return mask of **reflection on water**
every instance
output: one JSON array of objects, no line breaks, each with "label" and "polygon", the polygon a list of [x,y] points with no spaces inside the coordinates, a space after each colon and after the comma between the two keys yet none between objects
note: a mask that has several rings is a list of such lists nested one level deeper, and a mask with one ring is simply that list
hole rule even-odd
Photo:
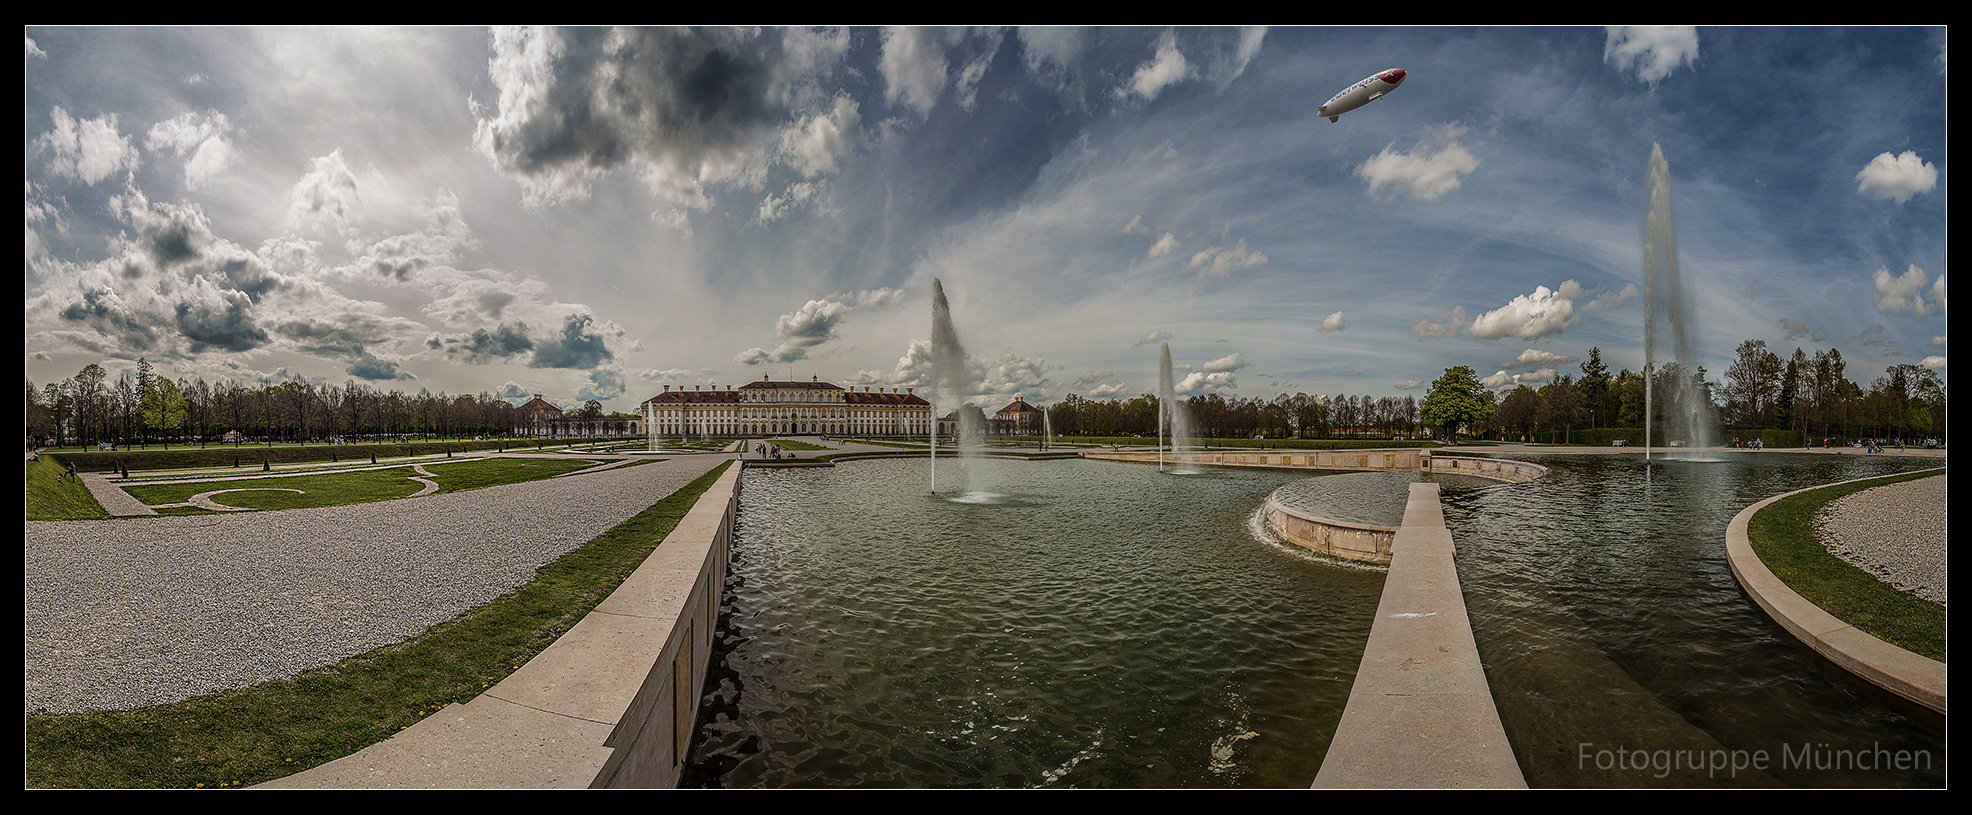
[{"label": "reflection on water", "polygon": [[[1270,491],[1307,473],[1227,468],[1176,479],[1144,466],[1082,461],[975,461],[972,484],[992,486],[990,497],[925,495],[925,460],[851,463],[829,470],[749,470],[708,702],[700,718],[688,786],[1306,786],[1314,777],[1340,718],[1382,586],[1383,572],[1337,564],[1257,538],[1256,509]],[[1517,486],[1444,492],[1468,608],[1504,724],[1532,786],[1942,786],[1945,776],[1942,733],[1888,708],[1876,695],[1813,661],[1754,610],[1726,568],[1722,533],[1732,514],[1763,497],[1805,486],[1935,465],[1933,461],[1763,453],[1719,462],[1658,461],[1647,473],[1640,456],[1527,457],[1551,468],[1547,478]],[[1926,753],[1929,768],[1826,769],[1812,766],[1843,750],[1869,756]],[[1675,767],[1712,751],[1766,752],[1766,771]]]},{"label": "reflection on water", "polygon": [[1382,573],[1333,565],[1254,538],[1247,522],[1268,491],[1306,474],[1263,470],[1215,471],[1174,479],[1150,467],[1079,461],[974,461],[971,484],[992,484],[990,503],[925,493],[926,461],[851,462],[830,470],[748,470],[713,680],[686,784],[726,786],[1084,787],[1305,786],[1312,780],[1346,699],[1381,589]]},{"label": "reflection on water", "polygon": [[[1459,569],[1474,632],[1502,718],[1530,784],[1537,786],[1880,786],[1944,784],[1943,734],[1885,706],[1878,694],[1820,664],[1761,615],[1741,593],[1725,559],[1723,537],[1731,516],[1758,500],[1806,486],[1937,466],[1935,460],[1764,454],[1726,455],[1727,461],[1657,460],[1647,473],[1640,456],[1523,457],[1550,467],[1549,477],[1510,489],[1446,494],[1445,518],[1457,541]],[[1679,751],[1766,752],[1767,772],[1678,768]],[[1928,751],[1929,768],[1894,770],[1898,750]],[[1652,751],[1648,768],[1622,768],[1616,750]],[[1845,749],[1860,767],[1820,769]]]}]

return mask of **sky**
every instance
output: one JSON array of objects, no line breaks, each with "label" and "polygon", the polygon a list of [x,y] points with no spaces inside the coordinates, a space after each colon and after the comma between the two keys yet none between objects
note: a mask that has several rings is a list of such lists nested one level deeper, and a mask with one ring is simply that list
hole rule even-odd
[{"label": "sky", "polygon": [[[1863,387],[1895,364],[1924,364],[1946,379],[1946,30],[1942,28],[1297,28],[929,29],[27,28],[25,38],[26,380],[37,388],[98,362],[114,377],[145,359],[166,377],[257,384],[289,381],[603,405],[626,413],[662,390],[814,377],[848,387],[930,387],[931,282],[940,279],[970,364],[969,402],[1127,398],[1157,389],[1159,348],[1169,343],[1180,394],[1417,396],[1449,366],[1468,365],[1496,389],[1576,375],[1593,347],[1612,371],[1644,367],[1643,208],[1653,147],[1668,164],[1679,263],[1700,362],[1717,381],[1745,339],[1782,355],[1838,349]],[[1398,90],[1331,123],[1314,112],[1331,94],[1393,66],[1408,71]]]}]

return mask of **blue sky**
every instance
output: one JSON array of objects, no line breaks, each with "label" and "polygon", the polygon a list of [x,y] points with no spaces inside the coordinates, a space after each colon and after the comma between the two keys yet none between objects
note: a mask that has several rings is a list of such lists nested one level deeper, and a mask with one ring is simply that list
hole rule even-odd
[{"label": "blue sky", "polygon": [[[1944,28],[1670,29],[1277,28],[616,30],[27,28],[25,64],[26,368],[37,387],[97,362],[128,371],[142,356],[167,375],[254,383],[294,378],[395,390],[591,399],[625,411],[664,388],[815,376],[847,386],[926,387],[931,279],[941,278],[973,367],[972,400],[1127,397],[1156,389],[1158,346],[1169,342],[1186,393],[1418,395],[1448,366],[1469,365],[1499,388],[1575,374],[1593,346],[1613,369],[1642,367],[1642,207],[1650,150],[1659,144],[1669,165],[1683,278],[1695,305],[1694,337],[1715,380],[1743,339],[1763,339],[1777,354],[1838,348],[1863,386],[1894,364],[1923,364],[1946,376],[1946,38]],[[1313,111],[1334,92],[1390,66],[1410,72],[1399,90],[1331,124]]]}]

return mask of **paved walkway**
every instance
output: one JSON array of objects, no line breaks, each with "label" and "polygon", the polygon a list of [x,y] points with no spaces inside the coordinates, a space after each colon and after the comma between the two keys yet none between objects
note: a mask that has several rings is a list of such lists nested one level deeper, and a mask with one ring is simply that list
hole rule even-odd
[{"label": "paved walkway", "polygon": [[716,454],[688,456],[586,475],[351,506],[213,515],[26,523],[24,551],[25,709],[55,712],[129,708],[173,701],[286,676],[402,640],[531,580],[535,569],[639,512],[730,457]]}]

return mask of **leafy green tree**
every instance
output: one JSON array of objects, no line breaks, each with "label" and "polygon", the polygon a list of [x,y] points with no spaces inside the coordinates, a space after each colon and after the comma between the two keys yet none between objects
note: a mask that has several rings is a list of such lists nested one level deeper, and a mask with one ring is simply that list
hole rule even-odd
[{"label": "leafy green tree", "polygon": [[1474,371],[1469,366],[1458,366],[1446,369],[1445,373],[1433,383],[1425,399],[1423,415],[1427,423],[1444,429],[1455,442],[1461,425],[1489,421],[1494,415],[1494,405],[1491,395],[1480,383]]},{"label": "leafy green tree", "polygon": [[168,438],[184,424],[186,416],[186,401],[173,381],[163,377],[154,377],[142,396],[140,409],[142,422],[147,431],[161,433]]}]

